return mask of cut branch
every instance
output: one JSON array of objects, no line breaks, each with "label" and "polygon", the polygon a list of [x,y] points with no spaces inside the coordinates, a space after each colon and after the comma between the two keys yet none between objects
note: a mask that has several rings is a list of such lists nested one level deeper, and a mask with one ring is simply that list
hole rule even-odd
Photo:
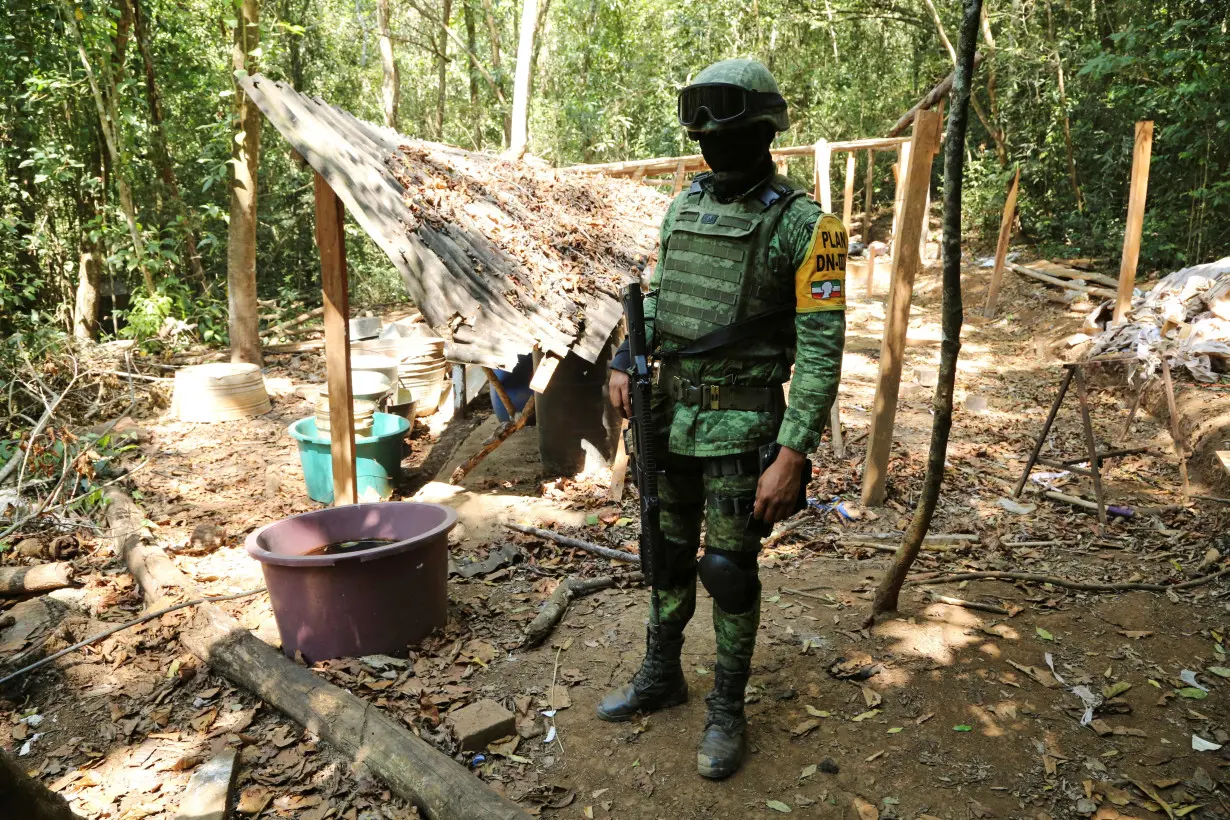
[{"label": "cut branch", "polygon": [[515,523],[505,523],[506,527],[515,531],[553,541],[562,545],[578,549],[613,560],[635,563],[640,563],[640,557],[635,554],[609,548],[584,540],[562,535],[553,531]]},{"label": "cut branch", "polygon": [[985,571],[962,573],[931,578],[910,579],[909,583],[920,585],[931,585],[980,580],[998,580],[1057,586],[1080,591],[1101,592],[1141,591],[1154,592],[1176,591],[1195,588],[1225,577],[1230,577],[1230,566],[1220,571],[1183,582],[1171,584],[1156,584],[1136,582],[1103,583],[1074,581],[1060,577],[1040,574],[1005,571]]},{"label": "cut branch", "polygon": [[11,597],[50,591],[70,586],[72,582],[72,565],[66,562],[59,562],[28,567],[0,567],[0,597]]},{"label": "cut branch", "polygon": [[588,579],[568,578],[561,581],[545,602],[536,617],[526,628],[522,644],[524,647],[531,648],[539,645],[547,638],[563,618],[572,600],[581,596],[612,587],[620,580],[635,581],[642,580],[639,572],[622,579],[606,576]]}]

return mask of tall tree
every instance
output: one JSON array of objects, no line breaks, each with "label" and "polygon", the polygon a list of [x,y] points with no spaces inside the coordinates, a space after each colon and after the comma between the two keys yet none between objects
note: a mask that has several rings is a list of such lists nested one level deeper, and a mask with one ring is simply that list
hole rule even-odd
[{"label": "tall tree", "polygon": [[538,4],[537,0],[523,0],[515,76],[511,136],[508,153],[512,157],[519,158],[525,153],[528,141],[528,123],[530,80],[532,70],[534,45],[538,20],[537,10]]},{"label": "tall tree", "polygon": [[377,23],[382,69],[382,94],[384,123],[388,128],[398,129],[398,121],[400,90],[400,78],[398,64],[395,57],[390,30],[390,0],[377,0]]},{"label": "tall tree", "polygon": [[191,221],[191,217],[181,193],[164,126],[164,115],[149,38],[148,27],[140,0],[127,0],[127,7],[132,17],[134,30],[144,69],[146,99],[150,114],[153,160],[159,176],[166,188],[182,231],[190,270],[201,283],[205,282],[205,275],[197,247],[196,233]]},{"label": "tall tree", "polygon": [[[472,117],[472,142],[475,150],[481,150],[483,141],[483,113],[479,102],[478,81],[476,74],[476,69],[473,64],[469,64],[467,73],[468,79],[471,119]],[[476,30],[472,6],[472,0],[462,0],[468,53],[473,56],[476,51]]]},{"label": "tall tree", "polygon": [[151,295],[155,292],[155,284],[145,260],[145,245],[136,216],[130,179],[131,170],[124,131],[120,124],[117,85],[121,77],[123,59],[115,59],[122,51],[127,35],[124,21],[132,19],[125,15],[117,25],[116,34],[111,53],[99,63],[101,78],[94,71],[79,24],[85,17],[81,9],[72,7],[67,0],[63,0],[62,7],[68,28],[72,35],[93,97],[118,194],[120,207],[128,227],[136,264],[141,273],[146,291]]},{"label": "tall tree", "polygon": [[[231,142],[231,190],[227,256],[229,336],[232,361],[262,364],[259,334],[259,311],[256,276],[257,183],[261,126],[261,112],[236,83],[235,88],[235,129]],[[258,0],[233,0],[236,23],[232,48],[232,67],[236,73],[256,74],[260,40]]]},{"label": "tall tree", "polygon": [[444,141],[444,126],[447,90],[448,42],[450,33],[449,24],[452,8],[452,0],[443,0],[442,9],[439,20],[438,42],[436,67],[437,77],[437,86],[435,120],[435,135],[438,140]]},{"label": "tall tree", "polygon": [[508,147],[511,143],[511,116],[504,101],[506,96],[506,82],[504,74],[501,68],[501,42],[499,26],[493,7],[492,0],[483,0],[484,11],[491,53],[491,61],[497,87],[496,92],[500,99],[503,130],[504,146]]}]

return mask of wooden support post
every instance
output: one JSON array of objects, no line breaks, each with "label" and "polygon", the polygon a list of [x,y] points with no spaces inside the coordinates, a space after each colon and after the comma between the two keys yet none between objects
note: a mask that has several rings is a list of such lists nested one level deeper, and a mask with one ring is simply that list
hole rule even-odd
[{"label": "wooden support post", "polygon": [[983,314],[986,319],[994,318],[998,296],[1001,286],[1014,219],[1020,179],[1020,169],[1019,164],[1009,189],[1002,217],[995,254],[993,270]]},{"label": "wooden support post", "polygon": [[830,170],[831,158],[831,151],[827,140],[821,139],[815,145],[815,165],[814,198],[820,203],[823,213],[832,213],[831,184],[831,174]]},{"label": "wooden support post", "polygon": [[913,251],[917,248],[933,158],[940,144],[940,116],[935,111],[920,111],[916,117],[904,187],[906,195],[900,218],[900,242],[896,245],[905,251],[893,253],[893,273],[887,308],[867,456],[863,467],[862,502],[866,506],[882,504],[886,496],[886,480],[904,357],[913,285],[921,261]]},{"label": "wooden support post", "polygon": [[672,197],[677,196],[682,190],[685,181],[686,167],[685,161],[681,159],[676,166],[673,179],[672,192]]},{"label": "wooden support post", "polygon": [[453,419],[465,419],[467,412],[466,367],[465,363],[453,363],[452,368],[452,385]]},{"label": "wooden support post", "polygon": [[843,223],[846,228],[847,232],[852,232],[853,204],[855,161],[855,152],[849,151],[846,156],[843,198]]},{"label": "wooden support post", "polygon": [[869,149],[867,153],[867,166],[865,180],[863,226],[863,243],[870,245],[872,238],[872,212],[874,181],[874,169],[875,149]]},{"label": "wooden support post", "polygon": [[517,411],[513,402],[502,383],[495,372],[491,368],[483,367],[482,371],[491,387],[496,394],[505,410],[510,420],[516,416]]},{"label": "wooden support post", "polygon": [[788,176],[789,164],[789,159],[785,157],[781,157],[776,160],[777,173],[782,176]]},{"label": "wooden support post", "polygon": [[1077,366],[1069,368],[1075,371],[1074,376],[1082,419],[1084,438],[1090,462],[1089,473],[1092,483],[1097,503],[1097,509],[1099,521],[1099,533],[1107,522],[1107,513],[1097,453],[1096,440],[1089,409],[1089,403],[1087,389],[1082,368]]},{"label": "wooden support post", "polygon": [[1020,498],[1032,469],[1039,459],[1041,451],[1044,445],[1071,383],[1076,368],[1065,368],[1058,392],[1031,452],[1021,476],[1014,490],[1012,498]]},{"label": "wooden support post", "polygon": [[876,258],[876,249],[869,243],[866,249],[867,262],[866,283],[866,296],[871,299],[874,295],[874,285]]},{"label": "wooden support post", "polygon": [[846,453],[841,424],[839,404],[839,399],[835,398],[830,411],[830,418],[829,422],[830,428],[832,450],[836,458],[844,458]]},{"label": "wooden support post", "polygon": [[893,219],[888,243],[890,246],[895,268],[898,253],[898,238],[901,228],[901,212],[905,199],[910,158],[913,142],[903,144],[898,147],[898,161],[894,166],[895,186]]},{"label": "wooden support post", "polygon": [[317,171],[315,178],[316,237],[321,257],[325,342],[331,435],[331,450],[334,494],[333,503],[337,505],[357,503],[354,421],[350,360],[348,286],[344,233],[344,205],[322,176]]},{"label": "wooden support post", "polygon": [[1190,488],[1187,467],[1187,449],[1185,440],[1183,436],[1174,395],[1173,381],[1169,364],[1163,355],[1161,364],[1169,417],[1171,437],[1179,463],[1181,482],[1182,498],[1185,504],[1190,497]]},{"label": "wooden support post", "polygon": [[1115,325],[1124,321],[1126,311],[1130,308],[1138,261],[1147,191],[1153,131],[1153,121],[1143,121],[1136,123],[1127,217],[1118,286],[1118,292],[1112,321]]}]

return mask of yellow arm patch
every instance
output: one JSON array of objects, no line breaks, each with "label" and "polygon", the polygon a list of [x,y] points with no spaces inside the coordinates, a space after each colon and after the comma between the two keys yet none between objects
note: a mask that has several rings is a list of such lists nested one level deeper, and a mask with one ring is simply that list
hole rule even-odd
[{"label": "yellow arm patch", "polygon": [[848,241],[847,232],[840,219],[830,214],[823,214],[816,224],[806,258],[795,273],[796,297],[796,310],[800,313],[845,310],[845,287]]}]

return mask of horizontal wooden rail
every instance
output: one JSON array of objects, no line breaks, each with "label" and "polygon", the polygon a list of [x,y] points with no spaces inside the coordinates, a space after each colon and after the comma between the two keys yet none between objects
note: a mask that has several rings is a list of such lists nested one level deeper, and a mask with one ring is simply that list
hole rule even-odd
[{"label": "horizontal wooden rail", "polygon": [[[672,174],[677,172],[692,173],[706,169],[707,165],[701,153],[676,157],[666,157],[605,163],[569,166],[560,170],[589,174],[605,174],[609,176]],[[828,143],[830,152],[892,149],[909,141],[909,137],[889,137],[885,138],[872,138]],[[815,144],[770,149],[774,159],[794,157],[813,157],[815,152]]]}]

